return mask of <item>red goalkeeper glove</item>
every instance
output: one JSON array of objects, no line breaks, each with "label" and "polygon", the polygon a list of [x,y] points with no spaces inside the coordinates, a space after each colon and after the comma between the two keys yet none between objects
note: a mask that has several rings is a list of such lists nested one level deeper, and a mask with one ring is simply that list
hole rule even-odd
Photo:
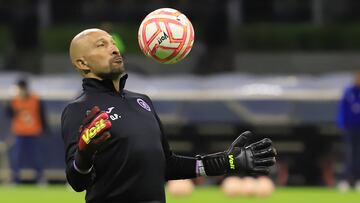
[{"label": "red goalkeeper glove", "polygon": [[76,167],[82,171],[89,170],[92,165],[92,158],[95,153],[102,145],[111,136],[108,130],[110,129],[112,123],[108,119],[108,114],[100,110],[98,106],[94,106],[87,114],[86,118],[83,120],[82,124],[79,129],[80,136],[78,144],[78,149],[75,155],[75,161]]}]

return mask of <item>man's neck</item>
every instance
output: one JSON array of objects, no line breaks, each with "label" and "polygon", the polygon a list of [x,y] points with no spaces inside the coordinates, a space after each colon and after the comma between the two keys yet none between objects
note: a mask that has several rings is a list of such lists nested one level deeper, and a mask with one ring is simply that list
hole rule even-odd
[{"label": "man's neck", "polygon": [[[116,91],[119,92],[120,92],[120,80],[122,76],[123,75],[119,75],[116,79],[113,79],[111,80],[113,84]],[[92,74],[91,75],[83,76],[86,78],[92,78],[100,80],[104,80],[104,79],[96,75]]]},{"label": "man's neck", "polygon": [[118,93],[119,91],[120,93],[120,78],[117,79],[113,80],[112,80],[114,87]]}]

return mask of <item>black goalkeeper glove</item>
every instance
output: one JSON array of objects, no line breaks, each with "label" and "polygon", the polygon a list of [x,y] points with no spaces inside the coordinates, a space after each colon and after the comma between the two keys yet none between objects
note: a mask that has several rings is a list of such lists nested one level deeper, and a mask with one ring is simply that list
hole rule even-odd
[{"label": "black goalkeeper glove", "polygon": [[201,168],[199,171],[201,175],[213,176],[226,174],[231,175],[243,174],[250,175],[267,175],[269,172],[269,167],[275,164],[276,160],[275,158],[276,154],[276,149],[272,146],[272,142],[270,139],[266,138],[254,143],[247,145],[246,144],[253,133],[246,131],[239,136],[231,145],[226,151],[202,156],[197,154],[197,159],[202,161],[203,171]]}]

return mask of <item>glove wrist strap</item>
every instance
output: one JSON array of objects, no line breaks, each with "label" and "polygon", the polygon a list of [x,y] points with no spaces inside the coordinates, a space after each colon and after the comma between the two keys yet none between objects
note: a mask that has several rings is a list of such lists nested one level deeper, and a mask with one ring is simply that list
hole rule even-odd
[{"label": "glove wrist strap", "polygon": [[201,159],[197,159],[199,160],[196,160],[196,172],[197,176],[207,176],[206,172],[205,171],[204,164],[203,166],[203,161]]},{"label": "glove wrist strap", "polygon": [[208,176],[212,176],[223,175],[227,173],[228,163],[228,161],[226,161],[226,156],[224,152],[220,152],[218,153],[210,154],[202,156],[200,155],[197,156],[202,162],[205,173]]},{"label": "glove wrist strap", "polygon": [[75,169],[75,170],[81,174],[85,174],[83,175],[88,174],[89,174],[93,168],[93,164],[88,170],[83,170],[77,167],[75,160],[73,161],[73,165]]},{"label": "glove wrist strap", "polygon": [[76,151],[74,159],[74,162],[77,167],[75,167],[81,171],[86,171],[90,169],[93,164],[92,161],[92,155],[88,154],[78,151]]}]

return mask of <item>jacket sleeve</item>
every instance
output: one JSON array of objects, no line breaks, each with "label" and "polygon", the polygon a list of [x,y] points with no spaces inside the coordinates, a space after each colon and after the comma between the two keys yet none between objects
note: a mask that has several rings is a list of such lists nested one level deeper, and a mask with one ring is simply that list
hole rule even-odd
[{"label": "jacket sleeve", "polygon": [[91,179],[93,171],[92,170],[88,173],[81,173],[76,170],[74,164],[74,157],[77,150],[79,136],[78,134],[78,130],[84,117],[84,112],[81,111],[81,108],[75,107],[77,106],[73,104],[67,106],[64,110],[62,114],[61,122],[62,136],[64,142],[65,152],[65,159],[67,167],[66,168],[66,176],[69,183],[75,191],[80,192],[86,189],[91,182]]},{"label": "jacket sleeve", "polygon": [[[194,157],[190,157],[178,155],[173,152],[170,147],[167,139],[165,134],[164,133],[162,124],[160,119],[156,113],[154,110],[154,112],[155,116],[159,124],[162,136],[161,140],[164,153],[166,161],[166,172],[165,176],[166,180],[187,179],[194,178],[197,176],[196,171],[196,160]],[[153,110],[154,108],[151,102],[152,108]]]}]

